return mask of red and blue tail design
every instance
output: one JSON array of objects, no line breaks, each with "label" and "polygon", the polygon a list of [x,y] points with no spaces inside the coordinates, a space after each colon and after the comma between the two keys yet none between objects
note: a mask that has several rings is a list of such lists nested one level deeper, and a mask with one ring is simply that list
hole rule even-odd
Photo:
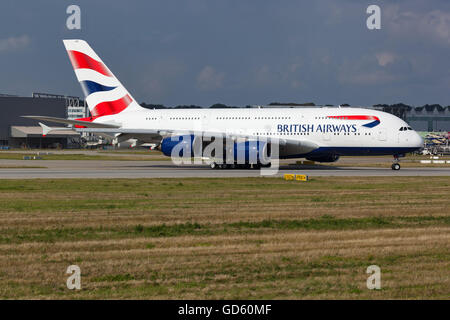
[{"label": "red and blue tail design", "polygon": [[82,40],[63,40],[64,44],[75,72],[77,78],[85,95],[92,117],[96,118],[109,115],[114,115],[124,111],[135,110],[142,108],[138,104],[119,81],[88,44],[88,43]]},{"label": "red and blue tail design", "polygon": [[372,128],[380,124],[380,120],[379,118],[375,116],[365,115],[340,115],[338,116],[328,116],[328,118],[344,120],[373,120],[372,122],[362,125],[362,126],[370,128]]}]

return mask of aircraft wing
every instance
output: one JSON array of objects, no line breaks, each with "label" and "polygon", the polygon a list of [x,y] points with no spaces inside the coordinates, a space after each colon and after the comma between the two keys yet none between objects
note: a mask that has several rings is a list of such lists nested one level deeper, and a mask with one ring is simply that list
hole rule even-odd
[{"label": "aircraft wing", "polygon": [[[86,132],[112,134],[148,135],[154,138],[160,137],[160,139],[174,135],[189,135],[191,134],[208,138],[209,137],[217,137],[224,136],[225,139],[224,132],[200,131],[181,131],[183,130],[176,131],[172,129],[148,129],[114,128],[75,128],[73,129],[79,132]],[[280,148],[280,154],[303,154],[311,152],[319,147],[317,144],[308,140],[296,140],[281,138],[278,141]],[[231,138],[234,142],[256,140],[263,138],[261,136],[257,136],[241,134],[227,134],[226,138]],[[269,142],[271,137],[266,137]]]},{"label": "aircraft wing", "polygon": [[[201,136],[205,138],[210,137],[218,137],[223,136],[224,132],[200,131],[187,131],[168,129],[146,129],[122,128],[118,125],[114,124],[97,123],[77,120],[71,120],[60,118],[44,116],[24,116],[22,117],[45,121],[83,126],[83,128],[71,128],[78,132],[103,133],[113,135],[119,134],[126,135],[130,135],[148,136],[155,141],[174,135],[187,135],[191,134]],[[319,147],[316,143],[306,140],[295,140],[282,138],[278,140],[280,148],[280,153],[287,154],[301,154],[311,152]],[[261,138],[260,136],[247,135],[243,134],[229,134],[225,137],[237,142],[244,141],[257,140]],[[43,126],[43,133],[52,131],[52,128],[44,128],[47,126]]]},{"label": "aircraft wing", "polygon": [[[45,116],[22,116],[22,117],[45,121],[83,126],[85,128],[73,128],[74,131],[81,132],[100,133],[111,134],[148,135],[155,139],[156,138],[160,138],[162,139],[174,135],[194,134],[204,137],[214,137],[223,136],[224,132],[202,131],[187,131],[168,129],[145,129],[123,128],[116,124],[97,123],[77,120],[71,120],[60,118]],[[300,153],[306,153],[318,148],[318,145],[307,140],[296,140],[281,138],[279,140],[279,144],[282,149],[287,149],[288,152],[294,151]],[[256,136],[243,134],[228,134],[227,137],[235,141],[240,140],[256,140],[261,138],[260,136]]]}]

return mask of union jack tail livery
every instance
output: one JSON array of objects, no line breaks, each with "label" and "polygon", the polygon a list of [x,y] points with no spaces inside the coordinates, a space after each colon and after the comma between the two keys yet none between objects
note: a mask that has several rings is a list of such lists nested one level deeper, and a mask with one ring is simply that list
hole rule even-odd
[{"label": "union jack tail livery", "polygon": [[88,106],[92,117],[91,121],[99,117],[114,115],[123,112],[142,110],[140,106],[89,45],[86,41],[80,40],[63,40],[64,44],[78,80],[85,95]]}]

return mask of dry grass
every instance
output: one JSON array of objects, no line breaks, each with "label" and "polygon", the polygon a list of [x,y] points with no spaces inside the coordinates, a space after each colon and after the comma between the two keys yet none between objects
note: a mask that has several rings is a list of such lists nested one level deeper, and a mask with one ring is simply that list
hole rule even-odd
[{"label": "dry grass", "polygon": [[[450,177],[350,177],[346,178],[315,178],[307,183],[287,182],[279,178],[96,180],[28,180],[2,181],[0,188],[0,297],[8,299],[91,298],[185,299],[262,298],[289,299],[312,298],[391,299],[448,298],[450,291],[450,198]],[[66,288],[66,268],[73,263],[79,265],[82,272],[82,291],[71,291]],[[382,290],[372,291],[366,288],[366,267],[373,264],[380,265],[382,272]]]},{"label": "dry grass", "polygon": [[0,165],[0,169],[24,169],[31,168],[29,169],[42,168],[46,168],[48,167],[40,166],[29,166],[13,165]]}]

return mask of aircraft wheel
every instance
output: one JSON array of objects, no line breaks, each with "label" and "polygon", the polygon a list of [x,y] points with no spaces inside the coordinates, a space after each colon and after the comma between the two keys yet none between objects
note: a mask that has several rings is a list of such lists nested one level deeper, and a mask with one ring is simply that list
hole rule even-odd
[{"label": "aircraft wheel", "polygon": [[217,163],[213,162],[210,164],[211,169],[217,169],[218,167]]},{"label": "aircraft wheel", "polygon": [[400,170],[401,167],[400,164],[396,163],[392,164],[391,168],[393,169],[391,170],[397,170],[395,171]]}]

